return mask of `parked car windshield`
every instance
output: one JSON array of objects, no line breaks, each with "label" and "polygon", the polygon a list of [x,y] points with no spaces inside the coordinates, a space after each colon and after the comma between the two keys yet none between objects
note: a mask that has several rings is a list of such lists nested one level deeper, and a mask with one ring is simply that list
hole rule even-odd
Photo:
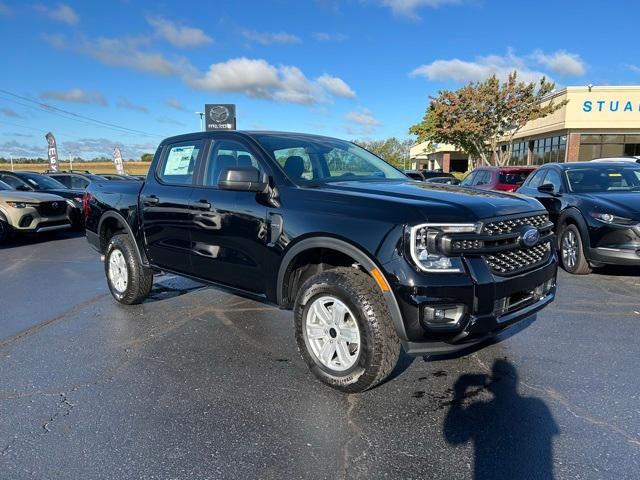
[{"label": "parked car windshield", "polygon": [[623,165],[617,166],[577,168],[567,170],[566,174],[571,192],[582,193],[611,192],[630,191],[640,191],[640,168],[629,163],[629,166]]},{"label": "parked car windshield", "polygon": [[45,175],[34,173],[20,173],[18,177],[28,184],[33,188],[37,190],[62,189],[68,188],[61,183],[54,179]]},{"label": "parked car windshield", "polygon": [[349,180],[407,180],[405,174],[387,163],[382,159],[353,143],[336,139],[304,136],[281,136],[267,134],[254,137],[273,157],[282,167],[289,178],[295,183],[301,185],[307,185],[319,182],[329,182]]},{"label": "parked car windshield", "polygon": [[12,190],[14,189],[5,183],[1,181],[0,182],[0,191],[5,190]]}]

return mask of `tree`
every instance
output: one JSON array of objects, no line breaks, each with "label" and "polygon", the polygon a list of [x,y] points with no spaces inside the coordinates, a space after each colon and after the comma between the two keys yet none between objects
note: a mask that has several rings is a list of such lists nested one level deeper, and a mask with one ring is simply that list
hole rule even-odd
[{"label": "tree", "polygon": [[409,162],[409,151],[411,146],[414,142],[410,139],[406,139],[402,140],[395,137],[391,137],[383,140],[355,140],[352,142],[370,151],[383,159],[389,163],[399,168],[406,168]]},{"label": "tree", "polygon": [[482,82],[471,83],[455,91],[444,90],[439,92],[438,97],[431,97],[423,120],[410,128],[410,132],[418,137],[418,142],[443,143],[451,144],[465,151],[473,158],[479,159],[483,164],[504,166],[510,162],[513,138],[527,122],[545,117],[567,104],[566,100],[557,103],[546,97],[555,90],[555,84],[542,77],[539,83],[518,82],[515,70],[502,85],[495,75]]},{"label": "tree", "polygon": [[149,153],[146,153],[141,155],[141,161],[144,162],[151,162],[153,159],[153,154]]}]

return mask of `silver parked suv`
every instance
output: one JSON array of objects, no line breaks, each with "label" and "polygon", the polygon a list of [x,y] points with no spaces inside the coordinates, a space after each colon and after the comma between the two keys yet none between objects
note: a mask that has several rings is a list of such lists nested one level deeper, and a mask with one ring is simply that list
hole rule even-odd
[{"label": "silver parked suv", "polygon": [[14,232],[33,233],[39,233],[70,228],[71,224],[68,215],[69,202],[60,196],[44,193],[18,191],[0,181],[0,244],[4,243]]}]

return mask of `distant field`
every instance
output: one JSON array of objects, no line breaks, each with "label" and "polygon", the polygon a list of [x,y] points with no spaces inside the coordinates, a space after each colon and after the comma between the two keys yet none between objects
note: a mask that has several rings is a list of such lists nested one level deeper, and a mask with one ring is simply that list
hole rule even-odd
[{"label": "distant field", "polygon": [[[73,166],[74,170],[87,170],[93,173],[116,173],[113,162],[92,162],[80,163],[76,162]],[[125,162],[125,171],[127,174],[146,175],[150,165],[150,162]],[[48,168],[48,164],[44,163],[37,163],[33,164],[14,164],[14,170],[20,171],[31,170],[29,171],[43,172]],[[60,170],[69,170],[69,164],[67,161],[60,164]],[[10,164],[0,164],[0,169],[10,170]]]}]

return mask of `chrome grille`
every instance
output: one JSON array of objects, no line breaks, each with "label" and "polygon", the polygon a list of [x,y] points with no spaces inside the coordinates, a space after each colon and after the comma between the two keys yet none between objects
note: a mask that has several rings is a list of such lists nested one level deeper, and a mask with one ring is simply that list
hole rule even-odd
[{"label": "chrome grille", "polygon": [[512,218],[498,221],[494,221],[484,224],[482,228],[482,233],[489,235],[498,235],[518,232],[519,228],[525,225],[531,225],[540,228],[549,222],[549,217],[545,214],[516,218]]},{"label": "chrome grille", "polygon": [[487,263],[493,272],[499,275],[510,274],[530,269],[548,260],[551,250],[551,242],[546,242],[524,250],[523,248],[500,252],[484,256]]}]

